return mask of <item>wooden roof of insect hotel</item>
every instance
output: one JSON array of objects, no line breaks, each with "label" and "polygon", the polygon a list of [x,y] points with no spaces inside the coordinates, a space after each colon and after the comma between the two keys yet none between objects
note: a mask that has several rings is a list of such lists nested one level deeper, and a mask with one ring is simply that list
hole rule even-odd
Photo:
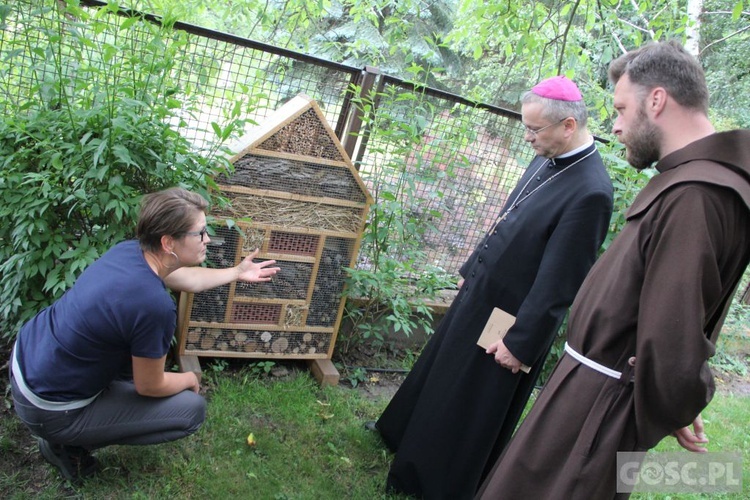
[{"label": "wooden roof of insect hotel", "polygon": [[[232,149],[237,152],[230,159],[236,170],[229,178],[218,178],[223,191],[248,194],[252,197],[246,201],[257,202],[254,195],[277,199],[264,202],[269,212],[256,207],[252,214],[246,214],[242,201],[232,196],[235,213],[219,214],[231,217],[251,216],[254,225],[272,224],[300,229],[314,227],[326,231],[354,233],[361,232],[368,206],[372,203],[372,198],[343,147],[333,131],[315,100],[303,95],[299,95],[286,103],[254,130],[239,140]],[[330,205],[334,207],[349,207],[359,214],[356,222],[340,213],[320,214],[324,220],[313,221],[294,210],[288,211],[281,200]]]}]

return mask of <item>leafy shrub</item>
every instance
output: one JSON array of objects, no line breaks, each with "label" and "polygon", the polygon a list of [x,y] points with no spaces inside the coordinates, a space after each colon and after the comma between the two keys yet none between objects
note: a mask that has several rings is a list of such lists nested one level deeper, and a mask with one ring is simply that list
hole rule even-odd
[{"label": "leafy shrub", "polygon": [[[429,167],[431,152],[423,137],[427,124],[437,122],[435,108],[419,93],[400,94],[393,88],[377,97],[380,101],[378,113],[372,114],[374,96],[356,102],[370,120],[367,124],[372,134],[368,146],[370,154],[385,159],[363,178],[370,184],[374,200],[362,239],[358,266],[348,270],[346,315],[353,328],[343,336],[343,351],[353,342],[370,339],[376,346],[383,344],[392,331],[409,335],[418,328],[431,333],[432,312],[427,303],[442,289],[455,288],[456,277],[427,261],[425,249],[428,245],[425,236],[442,216],[439,210],[424,211],[423,206],[431,206],[416,186],[429,184],[432,196],[441,197],[440,183],[462,161],[459,157],[441,159],[448,164],[448,174]],[[447,141],[457,149],[461,143],[459,136]]]},{"label": "leafy shrub", "polygon": [[[21,323],[62,295],[84,268],[116,242],[133,237],[140,195],[179,184],[211,199],[211,175],[230,166],[224,156],[216,155],[220,146],[200,152],[175,129],[183,125],[177,113],[189,112],[196,106],[187,94],[180,94],[170,78],[177,56],[187,43],[184,35],[143,22],[152,38],[144,47],[145,53],[133,54],[131,40],[119,33],[138,20],[128,19],[117,28],[99,21],[70,5],[64,17],[49,9],[46,26],[24,25],[23,18],[14,22],[15,35],[3,45],[0,87],[0,103],[7,111],[0,122],[0,216],[5,221],[0,227],[0,335],[13,338]],[[219,145],[229,137],[237,125],[236,114],[226,127],[212,124]],[[102,37],[95,42],[87,38],[84,24]],[[25,88],[21,73],[32,80]],[[18,96],[19,89],[26,88],[26,95]]]}]

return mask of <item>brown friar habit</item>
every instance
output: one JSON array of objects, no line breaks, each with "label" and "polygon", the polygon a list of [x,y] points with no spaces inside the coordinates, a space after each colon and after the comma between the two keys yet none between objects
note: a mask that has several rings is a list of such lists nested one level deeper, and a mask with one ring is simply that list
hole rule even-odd
[{"label": "brown friar habit", "polygon": [[[629,208],[626,226],[588,274],[572,306],[568,334],[568,344],[587,358],[623,374],[618,380],[577,362],[569,353],[563,356],[533,408],[478,493],[481,499],[522,498],[567,499],[616,498],[616,456],[618,451],[646,451],[676,430],[691,424],[711,399],[715,388],[708,363],[730,300],[750,259],[750,130],[712,134],[664,157],[656,166],[658,171]],[[629,368],[628,358],[636,356],[634,369]]]}]

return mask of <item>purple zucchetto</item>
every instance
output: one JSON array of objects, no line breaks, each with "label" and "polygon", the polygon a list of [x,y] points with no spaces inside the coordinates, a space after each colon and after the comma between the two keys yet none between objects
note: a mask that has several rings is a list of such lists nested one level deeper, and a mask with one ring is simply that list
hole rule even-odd
[{"label": "purple zucchetto", "polygon": [[555,76],[542,81],[532,88],[531,92],[542,97],[555,100],[566,101],[578,101],[582,100],[582,96],[576,84],[564,76]]}]

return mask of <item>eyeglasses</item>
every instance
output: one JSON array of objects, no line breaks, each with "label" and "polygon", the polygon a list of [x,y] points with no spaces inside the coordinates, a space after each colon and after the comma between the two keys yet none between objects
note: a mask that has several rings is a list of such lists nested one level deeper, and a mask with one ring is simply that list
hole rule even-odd
[{"label": "eyeglasses", "polygon": [[535,137],[541,132],[549,128],[559,124],[566,120],[569,117],[566,117],[556,122],[543,127],[537,129],[533,129],[525,125],[524,124],[525,132]]},{"label": "eyeglasses", "polygon": [[208,234],[207,233],[207,228],[204,227],[201,231],[187,231],[183,234],[191,236],[200,236],[200,240],[202,243],[204,239],[204,235]]}]

